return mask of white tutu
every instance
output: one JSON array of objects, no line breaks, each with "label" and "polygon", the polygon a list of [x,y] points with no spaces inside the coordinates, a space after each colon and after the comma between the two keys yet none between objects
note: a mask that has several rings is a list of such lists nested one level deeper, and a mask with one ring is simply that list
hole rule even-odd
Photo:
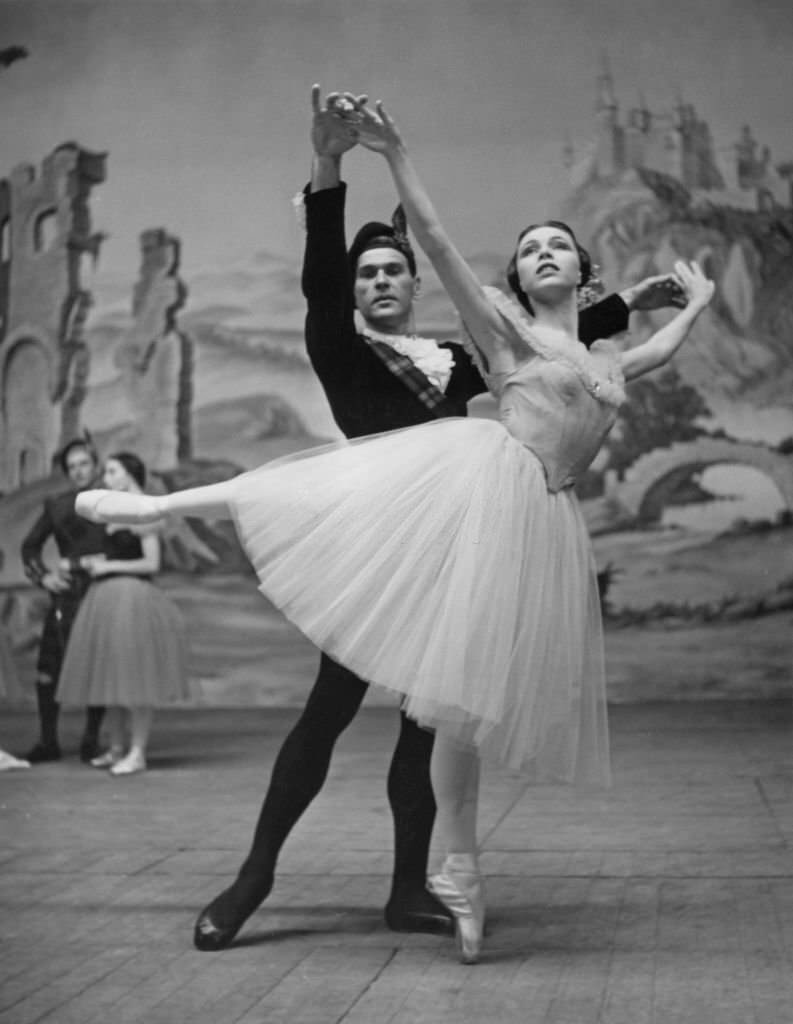
[{"label": "white tutu", "polygon": [[403,695],[405,711],[421,723],[438,728],[542,779],[607,783],[609,763],[601,621],[594,562],[582,513],[571,489],[549,494],[540,460],[495,421],[448,419],[421,426],[314,450],[274,462],[236,478],[234,512],[240,536],[259,577],[261,589],[317,646],[367,680]]}]

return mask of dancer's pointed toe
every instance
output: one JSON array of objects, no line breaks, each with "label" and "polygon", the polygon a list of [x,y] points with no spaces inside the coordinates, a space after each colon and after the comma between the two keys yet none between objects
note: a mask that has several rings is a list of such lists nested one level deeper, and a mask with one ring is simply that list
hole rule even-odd
[{"label": "dancer's pointed toe", "polygon": [[75,499],[75,511],[82,517],[98,523],[142,524],[155,522],[164,518],[165,514],[156,496],[109,490],[97,489],[80,492]]},{"label": "dancer's pointed toe", "polygon": [[230,945],[241,928],[269,894],[273,884],[272,871],[243,870],[234,883],[222,892],[203,909],[196,921],[193,934],[194,947],[201,951],[214,952],[224,949]]},{"label": "dancer's pointed toe", "polygon": [[204,909],[198,917],[194,929],[193,940],[196,950],[207,952],[218,952],[228,947],[231,943],[244,923],[245,917],[234,925],[227,927],[220,927],[212,919],[211,906]]},{"label": "dancer's pointed toe", "polygon": [[448,857],[440,873],[428,878],[428,888],[440,902],[446,906],[455,918],[457,947],[460,961],[464,964],[474,964],[478,962],[482,946],[485,918],[484,883],[477,871],[455,869],[454,855]]}]

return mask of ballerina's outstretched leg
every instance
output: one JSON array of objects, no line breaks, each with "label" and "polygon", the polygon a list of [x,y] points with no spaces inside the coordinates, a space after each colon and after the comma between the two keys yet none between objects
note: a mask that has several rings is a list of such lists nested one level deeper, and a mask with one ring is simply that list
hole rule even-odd
[{"label": "ballerina's outstretched leg", "polygon": [[75,509],[78,514],[95,522],[126,524],[141,524],[155,522],[172,514],[208,519],[232,518],[231,505],[235,484],[234,479],[215,484],[179,491],[164,495],[152,495],[110,490],[89,490],[79,493],[75,500]]}]

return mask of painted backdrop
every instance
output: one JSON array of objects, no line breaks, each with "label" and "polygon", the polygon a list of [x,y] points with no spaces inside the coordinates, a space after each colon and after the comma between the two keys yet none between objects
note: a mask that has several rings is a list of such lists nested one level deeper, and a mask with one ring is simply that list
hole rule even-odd
[{"label": "painted backdrop", "polygon": [[[105,452],[131,446],[156,470],[156,488],[215,478],[339,435],[302,349],[301,236],[292,201],[309,174],[309,90],[314,81],[383,98],[395,114],[450,231],[485,281],[499,283],[519,227],[547,215],[565,215],[588,243],[609,290],[669,268],[676,257],[699,258],[718,283],[718,297],[671,368],[634,386],[618,427],[580,488],[603,576],[612,698],[787,695],[790,687],[793,586],[793,141],[789,112],[793,18],[788,5],[766,0],[731,0],[694,11],[684,1],[580,4],[560,0],[438,1],[248,0],[0,0],[0,178],[0,429],[0,640],[26,685],[30,680],[43,596],[25,585],[17,550],[45,495],[62,486],[50,463],[60,444],[87,428]],[[258,596],[227,524],[175,527],[167,539],[169,572],[162,579],[190,620],[195,701],[297,701],[310,684],[316,653]],[[385,166],[376,156],[356,150],[345,158],[350,224],[387,216],[395,203]],[[417,328],[447,338],[458,331],[454,314],[425,261]],[[632,337],[643,337],[665,317],[636,315]],[[487,399],[473,411],[491,415]]]}]

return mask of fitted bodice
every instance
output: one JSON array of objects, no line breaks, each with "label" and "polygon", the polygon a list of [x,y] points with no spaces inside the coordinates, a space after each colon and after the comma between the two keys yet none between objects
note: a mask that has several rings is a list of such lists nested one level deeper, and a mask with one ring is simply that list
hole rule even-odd
[{"label": "fitted bodice", "polygon": [[498,401],[501,421],[510,434],[536,454],[544,468],[550,491],[557,491],[572,484],[590,465],[617,416],[618,407],[625,399],[618,348],[609,340],[596,341],[589,350],[582,344],[556,339],[537,331],[521,309],[497,289],[486,288],[488,296],[526,342],[526,361],[510,373],[486,374],[487,384]]},{"label": "fitted bodice", "polygon": [[143,552],[140,535],[128,529],[113,529],[106,532],[104,544],[104,553],[109,560],[134,560],[142,558]]}]

